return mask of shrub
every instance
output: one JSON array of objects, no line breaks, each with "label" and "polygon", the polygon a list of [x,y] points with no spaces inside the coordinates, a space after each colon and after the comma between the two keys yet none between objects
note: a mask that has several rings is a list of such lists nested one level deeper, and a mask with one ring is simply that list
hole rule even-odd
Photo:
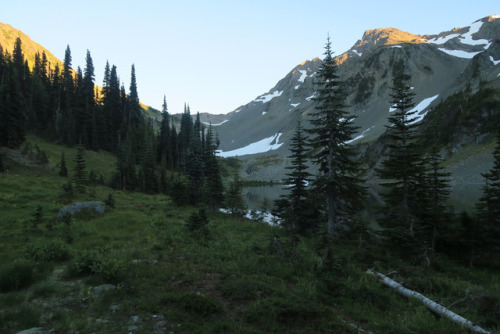
[{"label": "shrub", "polygon": [[68,260],[71,256],[70,248],[66,244],[61,241],[57,240],[53,240],[43,244],[29,244],[25,251],[24,258],[34,261],[41,261],[45,262],[56,261],[63,261]]},{"label": "shrub", "polygon": [[123,263],[118,259],[110,257],[107,251],[103,249],[91,249],[89,250],[84,250],[75,256],[69,268],[69,276],[94,275],[92,274],[98,275],[107,282],[115,283],[120,281],[121,275],[121,270],[123,267]]},{"label": "shrub", "polygon": [[198,209],[200,211],[192,213],[186,222],[186,229],[190,232],[194,234],[205,238],[209,238],[209,232],[208,227],[209,221],[206,215],[205,209]]},{"label": "shrub", "polygon": [[28,261],[21,260],[0,268],[0,292],[16,291],[25,288],[29,286],[41,278],[42,275],[36,271],[36,266],[32,263]]}]

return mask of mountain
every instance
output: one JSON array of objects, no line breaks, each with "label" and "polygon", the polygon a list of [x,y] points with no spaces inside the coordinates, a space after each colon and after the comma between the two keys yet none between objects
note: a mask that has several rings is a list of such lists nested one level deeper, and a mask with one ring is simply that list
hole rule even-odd
[{"label": "mountain", "polygon": [[52,70],[57,63],[62,70],[64,63],[54,56],[51,52],[46,49],[41,45],[33,41],[29,36],[7,24],[0,22],[0,44],[4,50],[12,54],[12,53],[17,36],[21,39],[23,53],[30,67],[33,67],[36,53],[42,54],[42,52],[45,52],[48,61]]},{"label": "mountain", "polygon": [[[405,59],[411,76],[418,116],[413,122],[425,124],[427,113],[456,93],[468,90],[476,92],[487,83],[491,87],[500,86],[500,15],[492,15],[476,21],[469,26],[426,36],[418,35],[392,28],[368,30],[349,50],[336,57],[339,67],[339,75],[346,82],[348,111],[357,116],[355,122],[359,127],[359,131],[352,144],[371,145],[379,140],[384,133],[391,107],[389,100],[393,67],[396,59]],[[265,180],[281,180],[287,164],[288,146],[299,119],[307,127],[309,113],[314,109],[315,75],[322,61],[319,57],[299,64],[270,90],[228,114],[216,129],[221,140],[221,157],[237,156],[244,161],[243,171],[247,178]],[[485,170],[491,166],[485,163]]]}]

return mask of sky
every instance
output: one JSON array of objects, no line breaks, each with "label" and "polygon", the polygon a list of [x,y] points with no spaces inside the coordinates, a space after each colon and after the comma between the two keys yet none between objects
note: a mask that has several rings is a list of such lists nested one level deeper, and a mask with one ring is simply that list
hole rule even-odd
[{"label": "sky", "polygon": [[281,79],[301,62],[323,56],[326,39],[330,34],[334,53],[338,55],[349,49],[362,37],[365,30],[386,27],[393,27],[416,34],[433,34],[469,25],[474,21],[489,15],[500,14],[499,0],[449,0],[389,1],[285,0],[176,0],[120,0],[80,1],[0,0],[0,21],[22,31],[62,60],[67,46],[71,49],[73,67],[85,67],[86,51],[90,51],[94,65],[97,85],[101,85],[106,61],[117,66],[120,80],[129,91],[131,64],[135,66],[139,97],[142,103],[160,110],[165,95],[169,113],[182,113],[187,102],[192,113],[205,112],[216,114],[228,113],[266,93]]}]

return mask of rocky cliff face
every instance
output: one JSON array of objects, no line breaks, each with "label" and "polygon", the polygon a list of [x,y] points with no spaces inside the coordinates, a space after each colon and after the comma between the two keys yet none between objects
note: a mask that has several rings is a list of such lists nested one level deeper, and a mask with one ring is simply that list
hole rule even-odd
[{"label": "rocky cliff face", "polygon": [[[366,31],[361,39],[356,42],[351,49],[338,56],[339,74],[347,86],[349,111],[357,117],[355,122],[360,127],[357,136],[352,144],[361,144],[375,141],[384,133],[390,108],[389,97],[393,67],[396,60],[404,59],[411,74],[418,116],[414,121],[420,124],[432,108],[456,92],[466,89],[477,90],[481,82],[498,82],[500,73],[500,16],[494,15],[474,22],[470,26],[426,36],[416,35],[393,28],[385,28]],[[236,156],[245,161],[244,175],[256,179],[277,180],[283,177],[289,151],[288,145],[299,120],[308,127],[308,114],[314,109],[315,75],[321,63],[320,58],[304,62],[297,66],[266,93],[258,97],[227,115],[224,123],[216,127],[221,139],[222,156]]]}]

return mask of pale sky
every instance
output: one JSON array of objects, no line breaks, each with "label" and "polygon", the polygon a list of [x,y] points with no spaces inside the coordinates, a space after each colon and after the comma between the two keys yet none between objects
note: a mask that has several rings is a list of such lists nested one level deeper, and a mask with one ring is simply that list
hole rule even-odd
[{"label": "pale sky", "polygon": [[192,112],[227,113],[265,93],[297,65],[305,60],[322,57],[327,34],[331,35],[333,51],[338,55],[349,49],[363,34],[365,30],[386,27],[393,27],[416,34],[434,34],[454,28],[467,26],[476,20],[492,14],[500,14],[499,0],[431,0],[410,1],[368,0],[352,1],[238,0],[177,1],[163,0],[99,0],[73,1],[63,0],[0,0],[0,21],[22,31],[62,60],[66,46],[70,46],[74,68],[85,65],[86,49],[90,51],[94,63],[97,85],[101,85],[106,61],[117,66],[119,75],[128,92],[131,65],[135,64],[140,101],[160,110],[165,94],[170,113],[181,113],[185,102],[189,104]]}]

